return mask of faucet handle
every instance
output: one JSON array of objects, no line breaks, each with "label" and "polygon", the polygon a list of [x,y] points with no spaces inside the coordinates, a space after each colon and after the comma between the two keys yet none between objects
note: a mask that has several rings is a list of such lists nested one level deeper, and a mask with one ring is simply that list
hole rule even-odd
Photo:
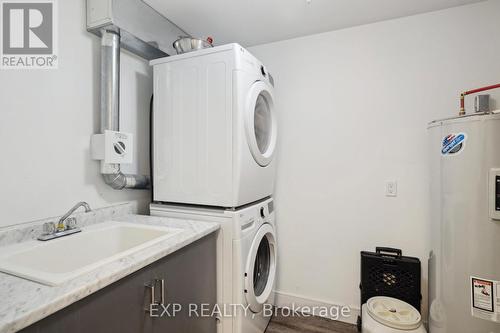
[{"label": "faucet handle", "polygon": [[48,222],[43,224],[43,234],[47,235],[52,234],[55,232],[56,228],[55,223],[53,222]]},{"label": "faucet handle", "polygon": [[76,218],[72,217],[66,219],[66,230],[76,229],[77,223]]}]

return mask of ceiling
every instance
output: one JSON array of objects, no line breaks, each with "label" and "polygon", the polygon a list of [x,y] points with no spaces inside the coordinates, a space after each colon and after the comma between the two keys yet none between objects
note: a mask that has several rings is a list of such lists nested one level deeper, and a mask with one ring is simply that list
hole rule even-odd
[{"label": "ceiling", "polygon": [[245,46],[251,46],[354,26],[448,8],[470,3],[480,2],[482,0],[309,0],[278,0],[143,0],[184,30],[194,36],[201,37],[213,36],[217,45],[233,42],[237,42]]}]

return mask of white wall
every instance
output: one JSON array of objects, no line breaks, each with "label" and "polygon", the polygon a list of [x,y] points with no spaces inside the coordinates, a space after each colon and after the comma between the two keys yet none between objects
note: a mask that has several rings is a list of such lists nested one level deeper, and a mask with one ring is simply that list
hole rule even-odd
[{"label": "white wall", "polygon": [[[359,259],[361,250],[374,250],[375,246],[401,247],[406,255],[417,256],[422,260],[425,288],[427,271],[428,212],[427,123],[434,119],[453,116],[458,112],[459,93],[467,89],[500,82],[500,1],[496,0],[473,5],[254,47],[250,50],[266,64],[276,79],[276,106],[279,113],[279,146],[276,196],[278,221],[279,261],[278,291],[284,300],[294,296],[336,304],[359,306]],[[385,197],[385,182],[389,180],[398,180],[398,198]],[[500,94],[496,102],[500,107]]]},{"label": "white wall", "polygon": [[[101,207],[124,201],[139,200],[143,206],[149,199],[149,191],[115,191],[107,187],[100,178],[98,162],[91,160],[89,151],[90,135],[99,132],[99,72],[100,60],[99,39],[85,31],[85,0],[58,1],[59,11],[59,70],[0,70],[0,149],[1,153],[0,168],[1,181],[0,190],[0,227],[62,214],[79,200],[86,200],[93,208]],[[122,53],[122,77],[121,98],[122,130],[135,133],[137,142],[136,164],[122,169],[129,172],[149,173],[148,146],[149,101],[152,91],[152,74],[147,63],[131,55]]]}]

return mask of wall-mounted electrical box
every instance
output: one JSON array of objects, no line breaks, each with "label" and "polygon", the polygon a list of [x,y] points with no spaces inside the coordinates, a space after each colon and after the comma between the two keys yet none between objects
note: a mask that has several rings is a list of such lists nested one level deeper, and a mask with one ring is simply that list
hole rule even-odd
[{"label": "wall-mounted electrical box", "polygon": [[133,162],[133,134],[106,130],[104,134],[96,134],[91,137],[91,151],[92,159],[97,160],[101,160],[108,164],[129,164]]}]

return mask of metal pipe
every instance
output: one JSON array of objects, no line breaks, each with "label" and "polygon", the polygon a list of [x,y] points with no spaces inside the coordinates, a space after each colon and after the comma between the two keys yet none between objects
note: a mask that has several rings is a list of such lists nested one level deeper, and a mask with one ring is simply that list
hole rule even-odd
[{"label": "metal pipe", "polygon": [[481,92],[495,89],[500,88],[500,84],[494,84],[496,85],[492,85],[475,89],[463,92],[460,96],[460,110],[459,115],[462,116],[466,114],[465,109],[465,96]]},{"label": "metal pipe", "polygon": [[[105,130],[119,131],[120,107],[119,109],[120,71],[120,36],[117,31],[107,30],[103,30],[101,42],[101,73],[100,77],[101,85],[101,99],[100,103],[101,113],[101,131],[103,134]],[[121,172],[119,164],[108,164],[101,161],[101,173],[106,184],[116,190],[127,189],[149,189],[150,185],[149,177],[144,175],[128,175]]]},{"label": "metal pipe", "polygon": [[101,131],[103,134],[105,130],[119,131],[119,103],[120,97],[119,93],[120,87],[120,36],[117,32],[107,30],[102,32],[101,49]]}]

